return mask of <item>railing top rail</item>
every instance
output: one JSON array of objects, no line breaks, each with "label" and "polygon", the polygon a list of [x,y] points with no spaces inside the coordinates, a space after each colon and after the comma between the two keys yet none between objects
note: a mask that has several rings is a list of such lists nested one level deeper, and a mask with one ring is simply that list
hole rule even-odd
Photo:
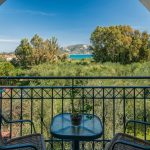
[{"label": "railing top rail", "polygon": [[44,80],[53,79],[71,79],[69,80],[76,79],[150,79],[150,76],[0,76],[0,79],[12,80],[13,79],[40,79]]},{"label": "railing top rail", "polygon": [[113,89],[120,88],[124,89],[128,88],[132,88],[132,89],[136,88],[134,89],[139,88],[145,89],[150,88],[150,86],[0,86],[0,89],[6,88],[7,89],[11,88],[10,89],[16,88],[17,90],[17,88],[22,89],[47,89],[45,88],[52,89],[61,89],[59,88],[64,89],[75,88],[79,88],[81,89],[84,88],[82,89],[87,88],[94,88],[92,89],[99,88],[105,88],[103,89],[111,88],[115,88]]}]

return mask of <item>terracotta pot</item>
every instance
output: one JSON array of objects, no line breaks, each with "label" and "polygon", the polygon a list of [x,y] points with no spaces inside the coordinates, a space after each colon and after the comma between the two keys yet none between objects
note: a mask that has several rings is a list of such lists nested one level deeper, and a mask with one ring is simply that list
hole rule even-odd
[{"label": "terracotta pot", "polygon": [[73,126],[79,126],[81,124],[82,116],[81,114],[71,114],[71,122]]}]

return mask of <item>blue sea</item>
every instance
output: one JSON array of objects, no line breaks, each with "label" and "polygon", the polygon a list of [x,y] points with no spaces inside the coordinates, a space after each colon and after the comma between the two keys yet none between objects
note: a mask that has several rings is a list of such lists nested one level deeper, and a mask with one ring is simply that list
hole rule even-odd
[{"label": "blue sea", "polygon": [[70,54],[69,57],[71,59],[77,59],[75,60],[86,59],[93,58],[93,55],[91,54]]}]

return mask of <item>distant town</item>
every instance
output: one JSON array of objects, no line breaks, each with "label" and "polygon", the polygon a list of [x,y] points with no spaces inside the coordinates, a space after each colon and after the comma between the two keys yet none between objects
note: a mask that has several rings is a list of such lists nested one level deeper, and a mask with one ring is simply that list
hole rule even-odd
[{"label": "distant town", "polygon": [[15,54],[13,53],[0,53],[0,60],[5,59],[6,61],[10,61],[14,58],[16,58]]}]

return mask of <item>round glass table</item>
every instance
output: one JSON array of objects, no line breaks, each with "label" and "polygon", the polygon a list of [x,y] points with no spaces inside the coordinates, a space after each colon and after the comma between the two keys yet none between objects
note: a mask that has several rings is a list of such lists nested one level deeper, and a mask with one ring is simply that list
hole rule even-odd
[{"label": "round glass table", "polygon": [[63,114],[59,114],[54,117],[51,124],[50,131],[53,136],[60,139],[69,139],[73,141],[73,150],[79,150],[79,142],[82,141],[91,141],[93,140],[101,137],[103,132],[103,129],[101,121],[96,115],[92,115],[91,119],[90,120],[85,113],[82,117],[81,125],[79,126],[74,126],[71,124],[71,120],[70,113],[65,113]]}]

